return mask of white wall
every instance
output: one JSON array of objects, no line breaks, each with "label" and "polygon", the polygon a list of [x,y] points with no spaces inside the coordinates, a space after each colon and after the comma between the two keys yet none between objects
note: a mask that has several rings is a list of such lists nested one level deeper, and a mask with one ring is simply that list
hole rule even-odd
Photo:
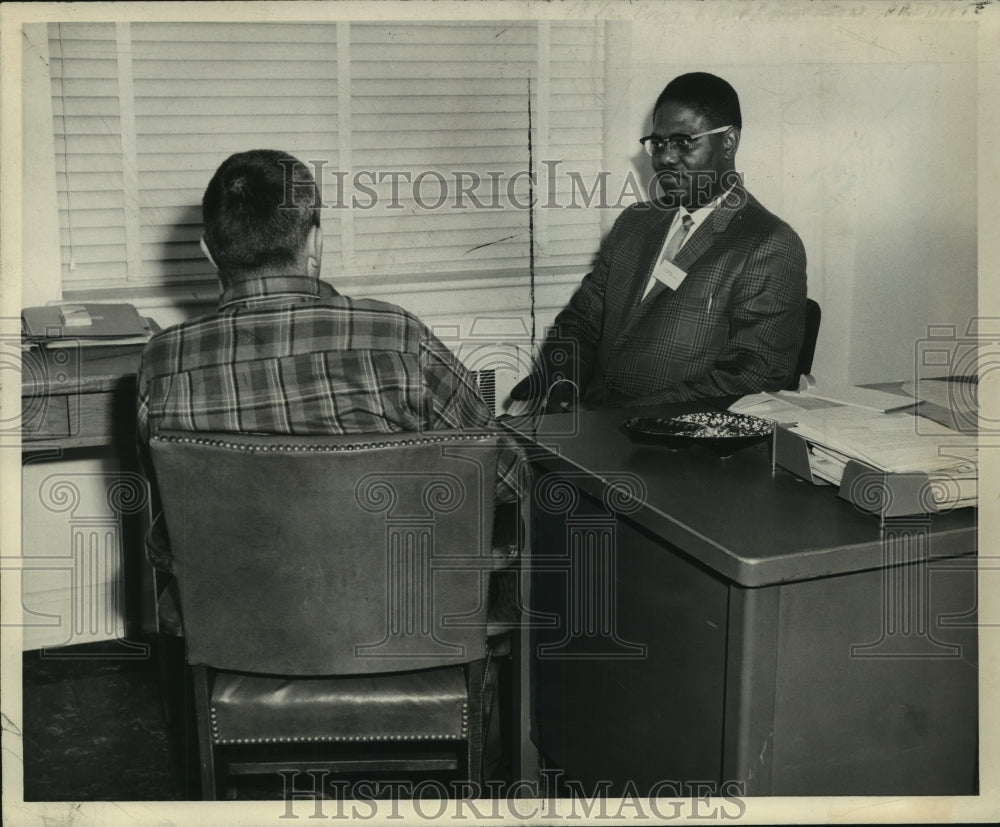
[{"label": "white wall", "polygon": [[921,20],[889,18],[795,19],[758,15],[749,19],[634,22],[631,37],[632,81],[622,92],[631,102],[629,117],[636,138],[648,132],[651,105],[667,80],[686,71],[705,70],[724,76],[740,93],[744,126],[738,164],[749,188],[763,204],[793,226],[804,240],[808,258],[809,295],[820,302],[824,313],[813,373],[820,380],[858,383],[911,377],[915,346],[930,324],[954,324],[963,331],[976,310],[977,268],[976,143],[977,116],[977,42],[974,21]]}]

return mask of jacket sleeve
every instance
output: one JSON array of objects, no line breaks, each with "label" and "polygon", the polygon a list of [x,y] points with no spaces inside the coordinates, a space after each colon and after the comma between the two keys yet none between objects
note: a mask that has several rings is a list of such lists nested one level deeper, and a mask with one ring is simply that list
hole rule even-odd
[{"label": "jacket sleeve", "polygon": [[660,404],[709,397],[736,396],[765,391],[782,389],[793,375],[803,334],[806,293],[806,256],[801,240],[788,225],[780,223],[756,244],[735,284],[729,307],[729,338],[712,368],[695,379],[667,386],[655,392],[628,400],[627,404],[635,406]]},{"label": "jacket sleeve", "polygon": [[593,373],[597,348],[602,336],[604,327],[606,291],[611,271],[610,262],[621,232],[624,213],[617,220],[602,244],[594,268],[583,280],[564,309],[557,315],[542,347],[532,377],[534,389],[543,396],[554,382],[564,378],[575,382],[581,394],[589,383]]}]

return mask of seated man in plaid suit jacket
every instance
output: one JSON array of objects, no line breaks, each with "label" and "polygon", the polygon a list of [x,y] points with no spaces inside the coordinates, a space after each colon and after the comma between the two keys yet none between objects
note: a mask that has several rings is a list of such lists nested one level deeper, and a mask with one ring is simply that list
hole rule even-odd
[{"label": "seated man in plaid suit jacket", "polygon": [[545,344],[533,374],[513,389],[513,399],[541,397],[552,387],[548,410],[566,406],[567,379],[578,385],[580,402],[589,407],[639,406],[782,389],[793,375],[803,333],[806,294],[806,258],[801,240],[789,226],[761,206],[743,187],[734,165],[742,124],[737,92],[724,80],[706,73],[691,73],[672,80],[654,106],[652,134],[640,140],[651,158],[653,172],[661,193],[659,199],[630,206],[622,213],[602,245],[597,264],[555,320],[553,339]]}]

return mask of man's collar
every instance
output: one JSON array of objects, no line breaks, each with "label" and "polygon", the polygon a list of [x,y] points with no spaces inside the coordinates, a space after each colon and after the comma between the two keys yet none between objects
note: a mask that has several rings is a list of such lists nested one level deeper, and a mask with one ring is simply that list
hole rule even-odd
[{"label": "man's collar", "polygon": [[331,285],[311,277],[298,275],[284,275],[282,276],[270,276],[240,280],[229,286],[223,293],[220,299],[219,310],[234,304],[268,299],[287,298],[319,299],[338,295]]},{"label": "man's collar", "polygon": [[681,205],[678,209],[680,220],[685,215],[690,215],[695,226],[700,225],[705,219],[714,210],[724,201],[728,204],[730,203],[729,199],[733,197],[735,189],[735,185],[731,185],[722,193],[713,198],[709,203],[692,211]]}]

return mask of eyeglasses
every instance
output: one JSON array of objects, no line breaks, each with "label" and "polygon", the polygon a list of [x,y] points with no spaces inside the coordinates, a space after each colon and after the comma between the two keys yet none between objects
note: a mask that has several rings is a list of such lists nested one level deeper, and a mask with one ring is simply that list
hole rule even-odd
[{"label": "eyeglasses", "polygon": [[693,142],[704,136],[721,133],[730,129],[732,125],[727,125],[693,135],[677,134],[664,138],[654,135],[645,136],[639,140],[648,155],[652,157],[659,154],[668,146],[674,153],[683,154],[689,151]]}]

